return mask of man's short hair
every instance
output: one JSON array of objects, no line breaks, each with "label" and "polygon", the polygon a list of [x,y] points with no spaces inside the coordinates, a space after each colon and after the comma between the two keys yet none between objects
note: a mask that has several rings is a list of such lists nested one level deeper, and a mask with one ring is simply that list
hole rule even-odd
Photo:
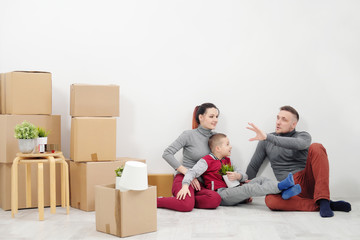
[{"label": "man's short hair", "polygon": [[287,111],[295,115],[298,122],[299,120],[299,116],[298,112],[292,107],[287,105],[285,106],[280,107],[280,110]]},{"label": "man's short hair", "polygon": [[215,152],[212,150],[215,150],[216,147],[221,145],[221,140],[227,137],[225,134],[221,133],[217,133],[213,135],[209,138],[208,144],[211,151],[211,152]]}]

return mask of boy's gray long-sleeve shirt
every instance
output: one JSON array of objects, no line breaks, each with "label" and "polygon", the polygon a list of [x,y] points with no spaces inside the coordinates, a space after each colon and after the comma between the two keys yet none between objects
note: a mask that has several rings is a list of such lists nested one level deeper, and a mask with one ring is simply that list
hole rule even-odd
[{"label": "boy's gray long-sleeve shirt", "polygon": [[[209,137],[215,133],[212,130],[203,128],[200,124],[199,127],[195,129],[185,131],[168,147],[165,150],[162,157],[168,162],[170,166],[174,168],[175,170],[182,165],[189,169],[193,167],[201,158],[210,153],[210,150],[208,144]],[[182,164],[173,156],[182,148],[183,150],[183,159]]]},{"label": "boy's gray long-sleeve shirt", "polygon": [[305,169],[308,152],[308,149],[311,143],[311,137],[309,133],[305,132],[298,132],[294,130],[293,131],[285,134],[280,134],[273,133],[267,134],[267,139],[258,143],[256,150],[247,168],[246,172],[250,179],[255,178],[261,165],[266,158],[268,158],[274,173],[278,181],[280,181],[286,178],[289,172],[294,173]]}]

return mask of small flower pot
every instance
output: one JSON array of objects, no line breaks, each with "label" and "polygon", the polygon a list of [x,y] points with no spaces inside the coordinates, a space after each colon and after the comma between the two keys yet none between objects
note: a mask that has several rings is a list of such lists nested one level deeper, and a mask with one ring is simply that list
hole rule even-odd
[{"label": "small flower pot", "polygon": [[238,186],[240,183],[238,180],[229,181],[231,180],[229,180],[227,175],[223,175],[223,178],[228,188],[230,188]]},{"label": "small flower pot", "polygon": [[44,153],[45,151],[45,146],[47,143],[47,137],[40,137],[38,138],[37,139],[37,151],[40,153]]},{"label": "small flower pot", "polygon": [[36,142],[36,139],[18,139],[19,149],[21,153],[32,153],[34,150]]},{"label": "small flower pot", "polygon": [[121,177],[116,177],[116,189],[120,189],[120,181]]}]

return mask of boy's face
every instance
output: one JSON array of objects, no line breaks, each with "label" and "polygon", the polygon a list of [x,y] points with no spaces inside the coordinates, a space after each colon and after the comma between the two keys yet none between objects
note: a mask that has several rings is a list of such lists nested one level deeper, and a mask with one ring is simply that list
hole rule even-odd
[{"label": "boy's face", "polygon": [[220,154],[224,157],[229,156],[231,155],[231,151],[232,147],[230,144],[229,139],[226,137],[221,140],[221,145],[217,147],[217,149],[219,153]]}]

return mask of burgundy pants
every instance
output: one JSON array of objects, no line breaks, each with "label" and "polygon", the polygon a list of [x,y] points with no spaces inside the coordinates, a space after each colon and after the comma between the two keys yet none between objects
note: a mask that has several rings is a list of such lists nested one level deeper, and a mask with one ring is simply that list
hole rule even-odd
[{"label": "burgundy pants", "polygon": [[293,197],[287,200],[282,199],[281,195],[267,195],[265,199],[266,205],[272,210],[299,211],[319,211],[319,205],[315,202],[321,199],[325,199],[330,200],[329,181],[329,162],[325,148],[321,144],[315,143],[310,145],[305,169],[294,174],[294,178],[295,184],[300,184],[302,191],[299,195]]},{"label": "burgundy pants", "polygon": [[218,207],[221,203],[221,199],[220,195],[216,192],[211,190],[206,189],[202,183],[200,191],[195,191],[193,187],[189,185],[190,194],[191,192],[191,198],[187,195],[185,199],[181,200],[176,199],[177,193],[181,190],[182,186],[182,181],[185,175],[181,174],[177,174],[174,179],[172,189],[172,194],[176,197],[171,197],[157,198],[157,208],[165,208],[183,212],[187,212],[191,211],[194,207],[196,208],[209,209],[214,209]]}]

